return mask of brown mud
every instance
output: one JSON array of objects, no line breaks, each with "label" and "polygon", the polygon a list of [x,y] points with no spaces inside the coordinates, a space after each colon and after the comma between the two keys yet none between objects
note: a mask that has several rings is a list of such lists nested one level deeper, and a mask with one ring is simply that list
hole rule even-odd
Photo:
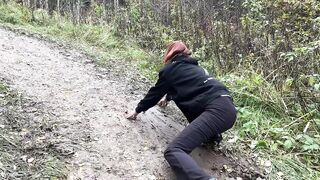
[{"label": "brown mud", "polygon": [[[175,179],[163,156],[163,152],[168,144],[179,132],[186,125],[182,116],[172,104],[165,110],[155,107],[140,115],[138,121],[128,121],[125,117],[125,112],[133,110],[136,104],[149,85],[131,65],[122,60],[111,59],[104,67],[97,66],[93,59],[74,49],[65,46],[12,32],[0,28],[0,77],[15,91],[22,94],[33,102],[41,105],[41,109],[45,109],[42,114],[49,117],[47,122],[55,125],[55,131],[52,135],[52,139],[60,139],[53,147],[59,149],[67,154],[65,161],[68,162],[70,171],[66,178],[71,179],[139,179],[143,180],[160,179]],[[259,175],[249,162],[230,156],[226,156],[224,150],[210,147],[202,147],[195,150],[192,155],[205,170],[219,179],[257,179]]]}]

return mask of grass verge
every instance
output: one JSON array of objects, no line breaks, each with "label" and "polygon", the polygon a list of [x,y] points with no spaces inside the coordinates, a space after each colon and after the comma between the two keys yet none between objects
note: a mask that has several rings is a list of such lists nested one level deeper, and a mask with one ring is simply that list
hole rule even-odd
[{"label": "grass verge", "polygon": [[35,117],[39,112],[41,115],[41,109],[33,102],[22,97],[18,94],[10,91],[6,85],[0,82],[0,179],[66,179],[67,166],[64,160],[61,158],[65,158],[51,147],[55,144],[51,141],[57,136],[53,133],[54,129],[54,125],[49,123],[44,117],[40,119]]}]

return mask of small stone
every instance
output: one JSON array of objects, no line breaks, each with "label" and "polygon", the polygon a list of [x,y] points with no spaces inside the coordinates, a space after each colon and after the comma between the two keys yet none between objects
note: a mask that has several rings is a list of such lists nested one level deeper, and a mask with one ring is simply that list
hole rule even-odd
[{"label": "small stone", "polygon": [[24,155],[20,157],[25,163],[27,161],[27,157],[28,156]]},{"label": "small stone", "polygon": [[229,168],[227,170],[228,174],[229,173],[233,172],[233,169]]},{"label": "small stone", "polygon": [[27,162],[30,163],[32,163],[34,160],[34,158],[29,158]]},{"label": "small stone", "polygon": [[157,179],[156,176],[152,175],[151,175],[147,178],[151,180],[156,180]]},{"label": "small stone", "polygon": [[154,151],[155,151],[157,147],[155,146],[151,146],[150,149]]},{"label": "small stone", "polygon": [[276,174],[280,177],[281,177],[285,174],[283,172],[279,172]]},{"label": "small stone", "polygon": [[272,164],[271,161],[267,160],[268,161],[265,161],[264,165],[267,167],[271,167]]},{"label": "small stone", "polygon": [[233,169],[226,165],[223,165],[223,169],[229,173],[233,172]]}]

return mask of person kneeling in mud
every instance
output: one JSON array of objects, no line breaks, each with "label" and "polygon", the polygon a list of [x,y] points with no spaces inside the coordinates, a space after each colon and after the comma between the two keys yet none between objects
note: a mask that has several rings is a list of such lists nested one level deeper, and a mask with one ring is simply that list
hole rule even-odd
[{"label": "person kneeling in mud", "polygon": [[173,100],[189,121],[189,125],[170,143],[165,151],[164,155],[174,172],[178,180],[203,180],[216,179],[206,174],[197,164],[190,155],[191,151],[202,144],[208,142],[233,126],[236,119],[236,111],[231,98],[227,89],[223,84],[207,74],[205,70],[199,66],[197,60],[190,57],[191,53],[184,43],[180,41],[175,41],[168,45],[164,57],[164,67],[159,73],[159,78],[155,86],[150,89],[145,97],[138,104],[134,112],[127,117],[129,120],[136,120],[137,116],[140,112],[146,111],[155,105],[159,102],[159,106],[166,106],[170,100]]}]

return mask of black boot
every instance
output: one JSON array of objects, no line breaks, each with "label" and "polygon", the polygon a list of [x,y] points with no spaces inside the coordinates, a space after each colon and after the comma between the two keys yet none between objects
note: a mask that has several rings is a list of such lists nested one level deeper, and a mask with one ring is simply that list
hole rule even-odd
[{"label": "black boot", "polygon": [[223,139],[222,134],[218,134],[214,136],[210,141],[214,143],[215,145],[219,146],[221,142]]},{"label": "black boot", "polygon": [[216,135],[211,138],[206,142],[202,144],[202,146],[206,146],[207,145],[212,144],[216,146],[219,146],[221,141],[223,140],[222,134],[218,134]]}]

